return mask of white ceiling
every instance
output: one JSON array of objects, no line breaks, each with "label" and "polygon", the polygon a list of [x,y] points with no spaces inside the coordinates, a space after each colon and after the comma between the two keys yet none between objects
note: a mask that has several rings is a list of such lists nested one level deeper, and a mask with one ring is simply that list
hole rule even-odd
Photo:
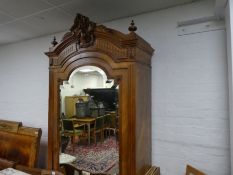
[{"label": "white ceiling", "polygon": [[193,2],[195,0],[0,0],[0,45],[11,43],[36,37],[50,34],[63,31],[68,30],[73,23],[76,13],[80,13],[84,15],[89,17],[93,22],[101,23],[112,20],[125,17],[132,16],[142,13],[166,8],[182,4],[187,3]]}]

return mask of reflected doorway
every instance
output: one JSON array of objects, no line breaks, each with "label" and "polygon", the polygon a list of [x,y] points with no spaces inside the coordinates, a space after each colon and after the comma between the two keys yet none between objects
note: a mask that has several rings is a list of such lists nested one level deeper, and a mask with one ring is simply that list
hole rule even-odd
[{"label": "reflected doorway", "polygon": [[83,172],[109,174],[119,174],[119,138],[118,134],[119,130],[119,124],[118,99],[119,87],[117,82],[113,79],[109,79],[103,70],[95,66],[83,66],[74,70],[71,74],[68,81],[64,81],[60,86],[60,139],[60,164],[68,163],[74,167],[77,175]]}]

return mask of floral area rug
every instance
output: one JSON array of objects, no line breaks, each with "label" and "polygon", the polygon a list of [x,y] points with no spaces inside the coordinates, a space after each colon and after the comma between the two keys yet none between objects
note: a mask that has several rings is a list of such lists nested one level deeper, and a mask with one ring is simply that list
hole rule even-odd
[{"label": "floral area rug", "polygon": [[75,166],[80,170],[86,171],[92,173],[102,173],[106,172],[119,163],[119,148],[118,143],[114,137],[112,137],[107,139],[102,143],[97,143],[97,145],[94,144],[90,146],[84,145],[75,145],[75,149],[73,153],[73,151],[72,146],[69,144],[65,151],[65,153],[70,154],[76,157],[76,161],[72,163]]}]

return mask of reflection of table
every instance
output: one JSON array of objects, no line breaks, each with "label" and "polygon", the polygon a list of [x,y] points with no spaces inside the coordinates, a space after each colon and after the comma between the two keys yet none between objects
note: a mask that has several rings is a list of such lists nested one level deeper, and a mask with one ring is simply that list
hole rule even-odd
[{"label": "reflection of table", "polygon": [[90,131],[91,133],[90,129],[90,125],[95,122],[96,119],[92,117],[86,117],[84,118],[76,118],[75,120],[81,124],[86,124],[88,127],[88,143],[90,146]]},{"label": "reflection of table", "polygon": [[75,123],[76,121],[79,123],[77,123],[74,124],[74,128],[76,128],[86,125],[84,123],[80,123],[76,120],[77,119],[74,119]]}]

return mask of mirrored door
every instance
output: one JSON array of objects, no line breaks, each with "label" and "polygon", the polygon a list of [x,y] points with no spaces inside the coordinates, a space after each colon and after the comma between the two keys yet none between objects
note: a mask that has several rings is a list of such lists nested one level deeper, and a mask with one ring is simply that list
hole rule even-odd
[{"label": "mirrored door", "polygon": [[119,85],[114,79],[109,79],[103,70],[95,66],[83,66],[74,70],[69,77],[68,81],[63,81],[60,87],[60,146],[60,152],[59,161],[60,165],[67,164],[71,165],[75,170],[77,175],[83,172],[86,172],[94,174],[100,173],[105,174],[119,174],[119,114],[118,109],[119,99],[118,101]]}]

